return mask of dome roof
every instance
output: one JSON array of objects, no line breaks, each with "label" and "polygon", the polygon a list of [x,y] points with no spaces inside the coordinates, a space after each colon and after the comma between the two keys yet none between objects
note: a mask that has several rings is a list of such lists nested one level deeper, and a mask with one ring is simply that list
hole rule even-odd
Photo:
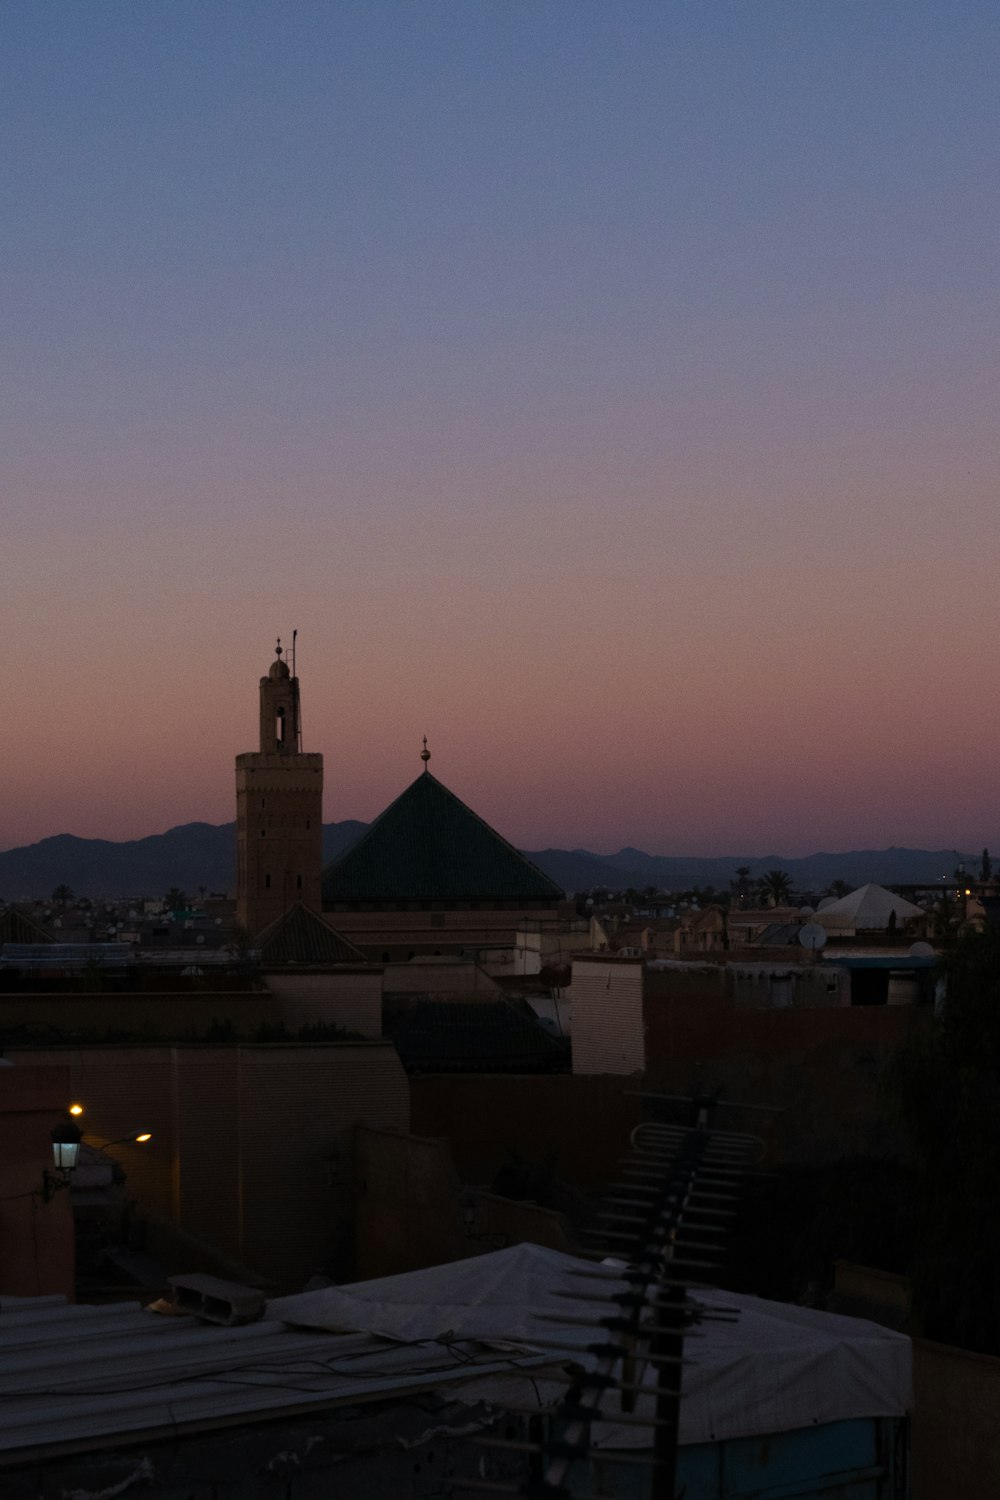
[{"label": "dome roof", "polygon": [[280,658],[276,658],[276,660],[271,664],[268,675],[272,680],[287,679],[290,675],[289,667],[285,661]]}]

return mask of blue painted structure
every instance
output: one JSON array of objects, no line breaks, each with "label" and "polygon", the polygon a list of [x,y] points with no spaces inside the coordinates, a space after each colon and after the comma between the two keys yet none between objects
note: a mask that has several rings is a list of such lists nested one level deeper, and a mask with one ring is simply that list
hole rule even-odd
[{"label": "blue painted structure", "polygon": [[[675,1491],[677,1500],[906,1500],[910,1493],[908,1466],[908,1428],[906,1419],[886,1417],[848,1420],[787,1432],[680,1447]],[[651,1468],[644,1464],[595,1459],[590,1466],[589,1483],[580,1487],[592,1494],[627,1500],[645,1500],[649,1493]]]}]

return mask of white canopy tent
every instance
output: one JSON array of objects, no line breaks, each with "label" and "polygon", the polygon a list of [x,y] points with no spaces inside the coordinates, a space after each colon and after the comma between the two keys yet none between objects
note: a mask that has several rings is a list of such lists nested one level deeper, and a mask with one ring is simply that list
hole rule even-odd
[{"label": "white canopy tent", "polygon": [[829,932],[847,936],[865,932],[886,931],[890,923],[890,917],[894,912],[897,927],[901,930],[908,919],[925,917],[926,913],[922,908],[877,884],[866,884],[838,900],[819,908],[810,920],[821,925]]},{"label": "white canopy tent", "polygon": [[[737,1322],[705,1322],[687,1348],[680,1422],[680,1442],[693,1444],[786,1431],[855,1418],[903,1415],[911,1405],[911,1351],[909,1338],[869,1322],[725,1292],[705,1291],[694,1294],[708,1308],[738,1309]],[[594,1263],[529,1243],[426,1270],[278,1299],[268,1304],[268,1315],[299,1327],[337,1332],[364,1331],[396,1342],[478,1340],[521,1354],[569,1344],[582,1348],[597,1337],[596,1329],[550,1322],[552,1316],[608,1311],[592,1304],[567,1300],[565,1293],[601,1292],[602,1283],[578,1274],[596,1270]],[[468,1382],[465,1392],[468,1401],[554,1406],[565,1389],[535,1370],[530,1380],[518,1374]],[[609,1421],[593,1434],[596,1446],[619,1448],[646,1446],[649,1437],[642,1428],[614,1423],[614,1396],[604,1398]],[[651,1393],[638,1399],[637,1414],[652,1413],[654,1376],[648,1368],[643,1378]],[[553,1361],[586,1363],[589,1356],[562,1351]],[[612,1278],[606,1286],[612,1293],[624,1285]]]}]

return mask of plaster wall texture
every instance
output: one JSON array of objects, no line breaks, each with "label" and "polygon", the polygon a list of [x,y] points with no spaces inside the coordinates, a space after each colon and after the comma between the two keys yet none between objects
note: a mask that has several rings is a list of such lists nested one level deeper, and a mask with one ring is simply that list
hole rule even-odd
[{"label": "plaster wall texture", "polygon": [[847,1154],[892,1154],[900,1146],[882,1103],[881,1078],[885,1063],[913,1028],[924,1024],[925,1013],[912,1007],[854,1007],[754,1009],[738,1005],[726,993],[696,994],[658,985],[647,989],[644,1011],[647,1086],[687,1095],[695,1088],[721,1092],[723,1099],[764,1108],[762,1113],[720,1108],[713,1121],[719,1128],[754,1131],[766,1141],[769,1161],[780,1165],[838,1160]]},{"label": "plaster wall texture", "polygon": [[279,1005],[281,1018],[291,1030],[314,1024],[333,1024],[356,1032],[363,1037],[377,1039],[381,1037],[382,973],[296,974],[293,970],[265,973],[265,983]]},{"label": "plaster wall texture", "polygon": [[205,1240],[280,1285],[295,1286],[321,1268],[349,1272],[353,1226],[351,1132],[358,1121],[405,1130],[409,1127],[409,1083],[392,1046],[375,1041],[327,1045],[277,1045],[36,1049],[19,1051],[18,1062],[62,1063],[68,1070],[71,1092],[85,1104],[87,1133],[106,1142],[147,1129],[154,1133],[148,1145],[115,1145],[111,1151],[122,1163],[139,1206]]},{"label": "plaster wall texture", "polygon": [[913,1500],[951,1500],[958,1495],[964,1500],[994,1500],[1000,1492],[1000,1444],[996,1443],[997,1413],[1000,1408],[1000,1359],[916,1338],[913,1342],[915,1405],[912,1427]]},{"label": "plaster wall texture", "polygon": [[410,954],[459,954],[465,949],[496,947],[509,949],[512,966],[518,926],[523,920],[538,917],[538,910],[369,911],[345,911],[335,906],[326,909],[336,929],[376,960],[381,960],[383,953],[390,955],[387,961],[406,961]]},{"label": "plaster wall texture", "polygon": [[5,994],[0,998],[0,1017],[5,1028],[40,1027],[73,1034],[138,1033],[150,1039],[202,1034],[214,1022],[231,1022],[238,1032],[248,1034],[265,1022],[276,1023],[283,1019],[278,1001],[265,990],[226,991],[205,991],[117,993]]},{"label": "plaster wall texture", "polygon": [[571,983],[567,995],[572,1005],[572,1065],[574,1074],[631,1074],[643,1071],[646,1063],[643,1005],[644,966],[642,962],[579,958],[573,963]]},{"label": "plaster wall texture", "polygon": [[355,1189],[358,1201],[356,1221],[356,1263],[361,1277],[369,1279],[463,1259],[500,1247],[528,1241],[568,1252],[573,1248],[560,1213],[486,1192],[463,1190],[447,1141],[359,1127],[355,1134]]},{"label": "plaster wall texture", "polygon": [[72,1100],[70,1070],[61,1065],[35,1066],[18,1061],[17,1066],[0,1068],[0,1294],[9,1296],[64,1295],[72,1299],[74,1292],[74,1233],[69,1191],[58,1191],[47,1204],[43,1201],[43,1174],[54,1169],[50,1131],[64,1119],[65,1111]]},{"label": "plaster wall texture", "polygon": [[495,1001],[502,992],[501,986],[477,964],[460,962],[442,963],[423,960],[387,965],[384,971],[383,990],[394,995],[434,993],[436,998],[447,999],[450,994],[465,1001],[479,998],[485,1001]]},{"label": "plaster wall texture", "polygon": [[556,1175],[584,1188],[601,1187],[614,1177],[621,1158],[628,1152],[630,1131],[640,1120],[640,1101],[627,1092],[635,1087],[632,1079],[611,1075],[430,1074],[411,1077],[412,1125],[415,1134],[445,1138],[462,1179],[487,1184],[515,1158],[533,1165],[549,1159]]}]

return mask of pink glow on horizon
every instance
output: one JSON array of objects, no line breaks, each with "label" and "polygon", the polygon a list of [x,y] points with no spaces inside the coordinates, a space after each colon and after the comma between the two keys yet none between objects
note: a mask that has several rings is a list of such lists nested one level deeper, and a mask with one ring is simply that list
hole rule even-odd
[{"label": "pink glow on horizon", "polygon": [[[242,545],[204,528],[180,539],[108,530],[88,545],[112,553],[122,584],[116,606],[73,563],[49,582],[31,570],[27,548],[15,573],[25,613],[45,590],[49,601],[9,668],[9,688],[29,682],[30,750],[20,716],[5,717],[6,847],[62,831],[112,838],[139,837],[187,820],[230,821],[234,754],[255,746],[257,681],[271,657],[272,632],[298,624],[306,747],[326,755],[326,819],[373,818],[419,771],[420,735],[429,734],[435,774],[522,847],[585,847],[607,853],[629,843],[656,853],[795,853],[891,844],[978,848],[998,832],[993,810],[994,560],[973,525],[948,538],[949,515],[914,517],[910,492],[859,538],[865,508],[817,504],[796,526],[789,497],[782,524],[758,529],[731,508],[680,512],[649,501],[607,513],[598,495],[575,514],[485,513],[473,528],[441,501],[346,539],[339,521],[248,526]],[[274,597],[273,620],[262,620],[255,594]],[[810,541],[824,527],[822,551]]]}]

